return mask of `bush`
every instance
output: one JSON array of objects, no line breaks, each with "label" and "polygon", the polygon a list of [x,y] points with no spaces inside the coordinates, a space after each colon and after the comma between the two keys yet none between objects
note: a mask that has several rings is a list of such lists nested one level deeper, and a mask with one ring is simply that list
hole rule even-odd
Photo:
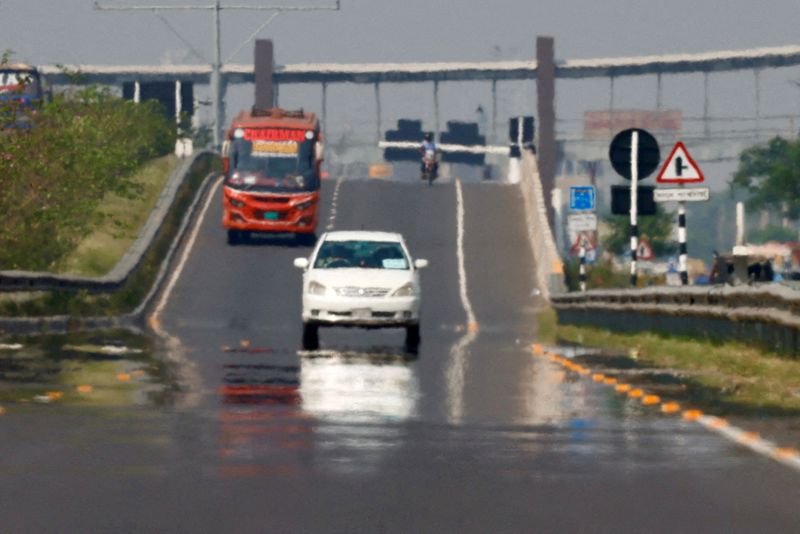
[{"label": "bush", "polygon": [[115,97],[106,89],[91,86],[68,94],[57,95],[31,115],[31,128],[0,127],[0,213],[5,214],[0,227],[0,269],[48,270],[98,223],[113,223],[113,214],[91,216],[106,193],[113,192],[127,198],[134,198],[141,193],[131,178],[133,172],[146,160],[169,153],[174,147],[176,133],[174,124],[162,115],[157,102],[135,103]]}]

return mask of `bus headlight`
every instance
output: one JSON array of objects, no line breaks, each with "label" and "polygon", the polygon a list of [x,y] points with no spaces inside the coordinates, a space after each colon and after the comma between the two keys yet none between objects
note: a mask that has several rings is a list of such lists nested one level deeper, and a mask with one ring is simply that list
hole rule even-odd
[{"label": "bus headlight", "polygon": [[295,209],[303,211],[313,206],[314,202],[313,200],[309,200],[297,204],[295,205]]}]

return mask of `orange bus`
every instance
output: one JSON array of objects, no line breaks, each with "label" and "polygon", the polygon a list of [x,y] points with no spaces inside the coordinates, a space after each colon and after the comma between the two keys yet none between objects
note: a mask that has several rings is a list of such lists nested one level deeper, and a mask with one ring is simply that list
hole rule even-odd
[{"label": "orange bus", "polygon": [[223,191],[223,225],[227,231],[228,244],[234,245],[246,240],[252,232],[281,233],[293,233],[301,243],[309,245],[315,243],[316,237],[322,155],[322,142],[319,122],[315,114],[301,111],[274,109],[243,111],[235,118],[226,134],[222,149],[223,169],[225,176]]}]

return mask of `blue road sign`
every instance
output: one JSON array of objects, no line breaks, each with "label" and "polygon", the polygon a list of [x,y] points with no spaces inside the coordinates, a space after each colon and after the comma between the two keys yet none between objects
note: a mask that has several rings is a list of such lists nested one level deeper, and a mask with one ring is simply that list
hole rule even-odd
[{"label": "blue road sign", "polygon": [[594,210],[596,202],[595,201],[596,195],[594,186],[570,186],[570,198],[569,207],[571,211],[583,211]]}]

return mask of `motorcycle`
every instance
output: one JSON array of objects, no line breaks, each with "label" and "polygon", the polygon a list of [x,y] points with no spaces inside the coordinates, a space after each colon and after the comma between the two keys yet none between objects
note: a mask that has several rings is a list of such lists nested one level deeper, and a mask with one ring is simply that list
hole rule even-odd
[{"label": "motorcycle", "polygon": [[426,150],[423,156],[423,163],[421,177],[422,180],[427,180],[429,187],[432,183],[438,176],[438,166],[435,150]]}]

